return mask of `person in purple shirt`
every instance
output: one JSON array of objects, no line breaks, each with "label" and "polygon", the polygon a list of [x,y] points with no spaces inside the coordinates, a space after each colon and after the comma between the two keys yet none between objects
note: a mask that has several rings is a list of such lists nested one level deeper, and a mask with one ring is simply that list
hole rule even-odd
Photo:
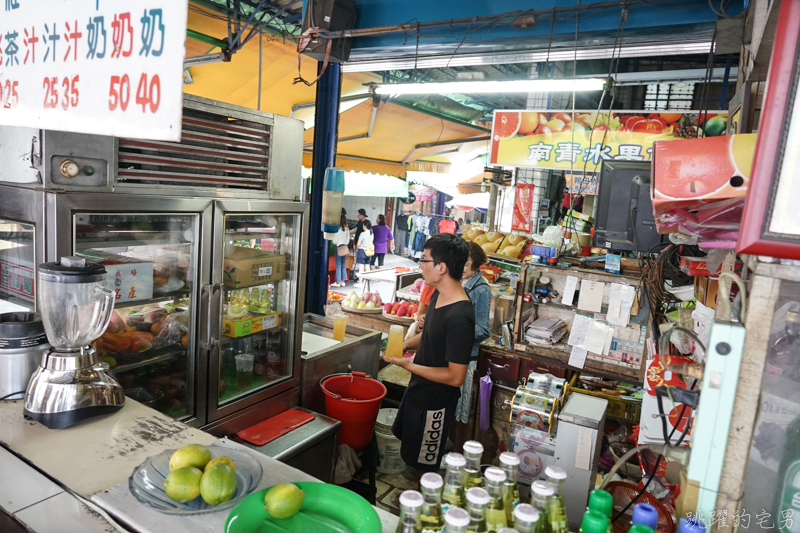
[{"label": "person in purple shirt", "polygon": [[370,263],[370,269],[374,271],[377,261],[378,267],[384,267],[384,258],[389,246],[393,254],[395,249],[394,239],[390,227],[386,225],[385,217],[382,214],[377,216],[377,224],[372,227],[374,242],[375,253],[372,257]]}]

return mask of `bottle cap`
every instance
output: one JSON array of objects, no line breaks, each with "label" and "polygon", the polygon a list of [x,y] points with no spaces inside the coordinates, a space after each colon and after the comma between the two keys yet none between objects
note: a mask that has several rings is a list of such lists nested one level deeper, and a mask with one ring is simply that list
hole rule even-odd
[{"label": "bottle cap", "polygon": [[645,525],[641,524],[635,524],[634,526],[633,524],[629,530],[629,533],[655,533],[653,529]]},{"label": "bottle cap", "polygon": [[588,502],[588,506],[589,510],[596,511],[607,517],[611,517],[613,506],[613,498],[610,493],[604,490],[597,489],[590,492]]},{"label": "bottle cap", "polygon": [[470,522],[469,514],[464,510],[460,508],[452,507],[445,514],[444,519],[446,524],[455,527],[459,527],[461,528],[469,526]]},{"label": "bottle cap", "polygon": [[466,464],[466,458],[462,454],[451,452],[445,456],[445,463],[447,466],[460,467],[464,467]]},{"label": "bottle cap", "polygon": [[520,464],[520,460],[517,454],[512,452],[504,452],[500,454],[499,460],[502,464],[512,466],[517,466]]},{"label": "bottle cap", "polygon": [[485,451],[483,447],[478,441],[466,441],[463,446],[463,451],[465,454],[469,454],[476,455],[481,454]]},{"label": "bottle cap", "polygon": [[557,480],[565,480],[567,477],[567,473],[563,468],[556,466],[546,466],[545,473],[546,477],[551,478]]},{"label": "bottle cap", "polygon": [[489,503],[490,497],[488,493],[485,489],[477,487],[473,487],[467,491],[466,497],[468,502],[478,505],[485,505]]},{"label": "bottle cap", "polygon": [[408,490],[403,492],[400,496],[399,501],[400,505],[409,508],[417,508],[422,506],[424,501],[422,495],[417,491],[412,490]]},{"label": "bottle cap", "polygon": [[635,525],[641,524],[646,526],[653,530],[657,530],[658,518],[658,512],[654,506],[646,503],[637,503],[634,507],[631,523]]},{"label": "bottle cap", "polygon": [[532,483],[531,488],[534,493],[540,496],[552,496],[555,492],[553,485],[545,481],[538,480]]},{"label": "bottle cap", "polygon": [[608,518],[599,512],[594,510],[585,511],[582,521],[581,528],[582,533],[604,533],[607,531],[609,524]]},{"label": "bottle cap", "polygon": [[506,527],[499,530],[497,533],[517,533],[519,532],[515,529]]},{"label": "bottle cap", "polygon": [[422,487],[429,489],[434,489],[434,490],[442,488],[443,484],[443,478],[438,474],[433,472],[429,472],[422,475],[420,482]]},{"label": "bottle cap", "polygon": [[681,533],[704,533],[706,528],[700,521],[695,518],[683,518],[680,522],[678,532]]},{"label": "bottle cap", "polygon": [[487,480],[494,482],[500,483],[504,483],[506,480],[506,476],[505,472],[501,469],[497,467],[490,467],[486,469],[484,474]]},{"label": "bottle cap", "polygon": [[513,515],[516,520],[527,523],[534,523],[538,522],[539,518],[539,512],[536,508],[529,504],[518,504],[513,511]]}]

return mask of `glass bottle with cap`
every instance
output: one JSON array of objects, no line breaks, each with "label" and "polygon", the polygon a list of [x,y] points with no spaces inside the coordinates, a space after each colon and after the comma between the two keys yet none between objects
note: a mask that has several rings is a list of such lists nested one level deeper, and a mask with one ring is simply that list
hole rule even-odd
[{"label": "glass bottle with cap", "polygon": [[463,454],[466,459],[466,474],[464,484],[466,490],[475,487],[481,487],[483,483],[483,479],[480,470],[481,458],[484,451],[483,445],[476,441],[466,441],[463,446]]},{"label": "glass bottle with cap", "polygon": [[441,503],[441,493],[443,486],[443,478],[438,474],[433,472],[429,472],[422,475],[420,482],[422,495],[424,500],[420,514],[420,518],[422,529],[422,533],[434,533],[442,531],[444,527],[444,515]]},{"label": "glass bottle with cap", "polygon": [[418,491],[408,490],[402,493],[399,498],[400,508],[400,518],[396,529],[396,533],[421,533],[420,513],[423,505],[423,496]]},{"label": "glass bottle with cap", "polygon": [[442,495],[442,511],[446,513],[449,508],[454,507],[464,508],[466,504],[466,498],[464,484],[466,461],[465,457],[461,454],[457,453],[448,453],[444,459],[446,470]]},{"label": "glass bottle with cap", "polygon": [[517,475],[520,462],[519,458],[516,453],[510,452],[502,452],[499,458],[501,466],[506,475],[506,480],[503,487],[504,504],[506,512],[507,520],[509,524],[513,523],[513,512],[514,508],[519,502],[519,494],[517,482]]},{"label": "glass bottle with cap", "polygon": [[530,504],[521,504],[516,505],[513,512],[514,518],[514,526],[519,533],[535,533],[540,517],[538,510]]},{"label": "glass bottle with cap", "polygon": [[631,523],[633,525],[643,525],[648,527],[653,530],[656,530],[658,525],[658,510],[653,506],[646,503],[637,503],[634,507]]},{"label": "glass bottle with cap", "polygon": [[678,533],[705,533],[705,527],[700,521],[695,518],[683,518],[680,522],[678,530]]},{"label": "glass bottle with cap", "polygon": [[485,488],[491,498],[486,513],[487,531],[496,533],[501,529],[506,527],[509,523],[506,514],[503,496],[503,488],[506,478],[504,471],[497,467],[488,467],[485,472]]},{"label": "glass bottle with cap", "polygon": [[603,514],[601,512],[589,509],[585,512],[582,521],[579,533],[606,533],[610,524],[609,519]]},{"label": "glass bottle with cap", "polygon": [[445,533],[466,533],[470,524],[470,515],[463,509],[455,507],[451,507],[444,515],[445,527]]},{"label": "glass bottle with cap", "polygon": [[555,493],[554,487],[550,483],[545,481],[537,480],[531,484],[532,499],[531,503],[539,512],[539,520],[537,526],[536,533],[552,533],[552,527],[550,517],[550,499]]},{"label": "glass bottle with cap", "polygon": [[608,491],[597,489],[590,492],[588,500],[588,509],[591,511],[595,511],[606,517],[608,521],[607,533],[613,533],[613,527],[611,523],[611,520],[613,508],[613,497]]},{"label": "glass bottle with cap", "polygon": [[563,490],[564,483],[567,477],[566,471],[562,468],[557,466],[547,466],[545,470],[546,479],[554,488],[554,493],[550,500],[550,520],[553,533],[569,533],[566,512]]},{"label": "glass bottle with cap", "polygon": [[473,487],[466,491],[467,503],[467,511],[470,517],[470,524],[467,530],[474,533],[487,533],[486,512],[490,499],[488,492],[484,489],[479,487]]}]

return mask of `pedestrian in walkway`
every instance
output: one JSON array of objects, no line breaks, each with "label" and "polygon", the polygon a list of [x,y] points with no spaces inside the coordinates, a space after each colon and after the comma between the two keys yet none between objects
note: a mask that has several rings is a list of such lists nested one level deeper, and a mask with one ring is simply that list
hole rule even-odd
[{"label": "pedestrian in walkway", "polygon": [[375,252],[370,261],[370,269],[374,271],[376,264],[379,268],[384,266],[384,258],[389,248],[393,254],[395,250],[394,237],[389,227],[386,223],[384,215],[382,214],[377,216],[377,224],[372,227]]},{"label": "pedestrian in walkway", "polygon": [[[373,235],[371,223],[366,218],[363,222],[363,230],[361,233],[357,242],[356,263],[359,273],[363,273],[369,270],[370,256],[366,255],[370,249],[374,252]],[[359,277],[358,282],[354,285],[357,287],[363,287],[363,280]]]},{"label": "pedestrian in walkway", "polygon": [[333,287],[344,287],[347,280],[347,273],[346,265],[349,254],[349,243],[351,238],[345,215],[341,214],[339,229],[333,240],[335,247],[336,282],[330,285]]}]

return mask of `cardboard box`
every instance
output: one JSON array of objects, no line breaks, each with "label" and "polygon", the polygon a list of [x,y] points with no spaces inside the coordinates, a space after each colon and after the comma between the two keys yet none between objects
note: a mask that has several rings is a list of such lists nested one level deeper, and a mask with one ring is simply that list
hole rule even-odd
[{"label": "cardboard box", "polygon": [[234,251],[225,257],[223,278],[225,287],[243,288],[260,285],[272,281],[285,279],[286,258],[282,255],[244,247],[236,247]]},{"label": "cardboard box", "polygon": [[695,299],[707,307],[714,308],[716,307],[716,302],[719,285],[717,278],[712,278],[705,276],[696,276],[694,285]]},{"label": "cardboard box", "polygon": [[105,286],[116,293],[116,303],[128,302],[153,299],[153,276],[154,270],[152,262],[95,250],[79,253],[88,261],[99,263],[105,267],[107,272]]},{"label": "cardboard box", "polygon": [[678,222],[683,219],[675,213],[677,209],[692,210],[716,201],[745,197],[748,189],[756,143],[757,134],[743,134],[680,140],[656,141],[653,147],[651,196],[657,229],[661,234],[678,232]]},{"label": "cardboard box", "polygon": [[572,231],[576,231],[578,232],[585,233],[589,232],[591,228],[591,224],[583,220],[576,218],[569,217],[565,217],[562,221],[561,226],[567,228]]},{"label": "cardboard box", "polygon": [[278,316],[280,315],[276,312],[265,315],[255,316],[247,316],[233,319],[226,315],[223,316],[223,325],[222,334],[229,337],[241,337],[276,327],[278,324]]},{"label": "cardboard box", "polygon": [[588,214],[575,211],[571,209],[567,211],[567,216],[570,216],[574,218],[582,220],[591,224],[595,222],[594,218]]},{"label": "cardboard box", "polygon": [[0,292],[9,294],[24,301],[29,303],[34,307],[36,298],[35,289],[35,267],[33,263],[24,259],[19,255],[34,255],[31,253],[27,253],[23,247],[0,251]]},{"label": "cardboard box", "polygon": [[[682,256],[680,262],[680,267],[681,271],[690,276],[715,276],[720,274],[721,270],[721,265],[714,274],[709,271],[704,257],[694,257]],[[741,270],[743,265],[742,262],[737,261],[734,266],[734,270]]]}]

